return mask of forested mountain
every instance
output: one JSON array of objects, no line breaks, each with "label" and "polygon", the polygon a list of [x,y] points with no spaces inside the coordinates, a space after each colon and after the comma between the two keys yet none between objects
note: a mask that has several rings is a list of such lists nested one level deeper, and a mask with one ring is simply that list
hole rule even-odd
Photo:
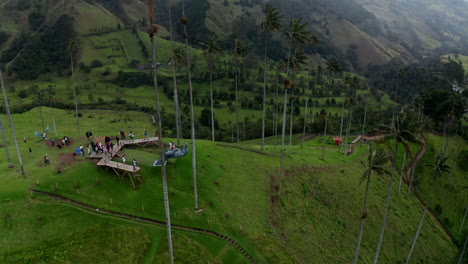
[{"label": "forested mountain", "polygon": [[[290,17],[303,17],[310,30],[317,35],[321,43],[318,47],[303,47],[310,56],[312,64],[316,65],[331,57],[338,58],[346,70],[363,73],[372,65],[384,64],[393,60],[405,63],[417,62],[427,57],[456,52],[462,54],[467,53],[468,41],[468,4],[462,0],[419,0],[401,1],[379,0],[273,0],[269,1],[255,0],[187,0],[186,4],[187,16],[190,20],[188,28],[192,45],[197,46],[210,35],[214,34],[221,38],[225,49],[231,49],[236,38],[247,40],[253,53],[261,54],[262,44],[259,40],[258,29],[264,5],[267,1],[281,10],[284,25]],[[143,28],[146,23],[146,1],[116,0],[9,0],[0,2],[0,41],[1,61],[15,69],[15,60],[28,55],[28,48],[40,44],[37,39],[43,39],[45,45],[60,42],[60,38],[50,36],[57,27],[65,27],[65,25],[56,25],[56,21],[63,15],[71,17],[74,22],[73,28],[65,29],[71,37],[75,30],[80,37],[114,31],[120,28],[138,25]],[[269,56],[275,60],[284,59],[286,42],[284,37],[279,33],[275,33],[271,42]],[[156,22],[168,29],[168,0],[157,0],[155,2]],[[181,14],[180,1],[171,1],[174,24],[177,31],[175,38],[182,41],[182,25],[177,21]],[[37,74],[44,71],[49,67],[44,66]],[[29,73],[34,78],[37,72]],[[164,36],[165,29],[159,34]]]}]

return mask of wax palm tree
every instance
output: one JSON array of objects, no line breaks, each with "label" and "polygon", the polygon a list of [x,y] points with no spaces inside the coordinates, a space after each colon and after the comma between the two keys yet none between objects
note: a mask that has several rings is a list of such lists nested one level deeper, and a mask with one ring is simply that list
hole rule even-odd
[{"label": "wax palm tree", "polygon": [[372,172],[383,175],[389,175],[390,173],[387,168],[387,164],[391,159],[391,154],[388,152],[377,148],[374,144],[370,144],[368,158],[367,162],[361,161],[361,162],[366,168],[360,179],[360,184],[366,180],[366,186],[364,199],[359,232],[357,246],[355,252],[354,259],[353,263],[357,263],[359,254],[363,231],[364,226],[364,222],[368,215],[367,212],[367,203],[369,187]]},{"label": "wax palm tree", "polygon": [[349,149],[348,136],[349,138],[352,123],[353,105],[354,107],[356,97],[356,93],[355,91],[357,86],[359,86],[360,80],[356,77],[351,77],[350,75],[346,75],[344,79],[344,84],[348,87],[347,96],[345,104],[348,109],[348,123],[346,133],[346,137],[344,142],[346,146],[344,150],[344,156],[347,156]]},{"label": "wax palm tree", "polygon": [[[334,58],[329,59],[331,60],[325,60],[326,69],[328,72],[330,76],[332,76],[342,71],[341,65],[340,64],[338,60]],[[321,159],[324,160],[325,151],[326,147],[327,131],[328,120],[329,112],[329,104],[327,104],[327,108],[325,118],[324,134],[322,150],[322,155]],[[329,94],[327,91],[327,101],[329,101]]]},{"label": "wax palm tree", "polygon": [[296,53],[299,49],[299,44],[306,44],[310,42],[310,32],[306,29],[307,23],[303,22],[303,18],[295,19],[291,18],[289,22],[288,28],[286,29],[285,33],[290,43],[288,50],[288,55],[286,67],[286,78],[284,81],[284,88],[285,92],[283,112],[282,134],[281,157],[280,169],[281,171],[280,175],[279,196],[281,193],[281,187],[284,175],[284,153],[285,149],[284,146],[286,123],[287,97],[287,92],[290,87],[291,89],[291,80],[289,79],[290,73],[290,68],[291,64],[290,62],[292,58],[291,49],[294,48]]},{"label": "wax palm tree", "polygon": [[448,173],[450,171],[450,167],[446,164],[448,157],[442,152],[437,154],[435,158],[434,164],[426,165],[432,168],[433,176],[433,181],[431,185],[431,189],[429,193],[429,197],[426,203],[425,202],[425,207],[421,218],[414,238],[409,252],[405,263],[408,264],[411,258],[412,253],[416,245],[417,240],[424,221],[431,198],[432,194],[432,189],[437,179],[442,177],[444,173]]},{"label": "wax palm tree", "polygon": [[201,43],[204,49],[203,53],[207,61],[209,67],[210,89],[210,93],[211,115],[212,138],[213,143],[215,140],[214,112],[213,93],[213,75],[214,57],[216,54],[221,52],[221,47],[220,47],[216,38],[212,36],[208,39],[207,43]]},{"label": "wax palm tree", "polygon": [[[261,23],[260,28],[260,33],[264,32],[264,33],[272,32],[275,31],[279,31],[282,27],[280,23],[281,18],[282,18],[278,9],[274,8],[271,4],[267,4],[264,11],[265,15]],[[265,124],[266,102],[266,93],[267,71],[267,38],[266,33],[264,37],[264,74],[263,97],[263,103],[262,126],[262,135],[261,148],[264,148]]]},{"label": "wax palm tree", "polygon": [[77,100],[77,96],[75,83],[74,68],[74,63],[73,54],[77,51],[78,47],[76,42],[73,40],[69,40],[68,47],[68,49],[70,53],[71,69],[72,81],[73,90],[75,107],[75,111],[77,127],[77,135],[80,135],[80,128],[78,111]]},{"label": "wax palm tree", "polygon": [[397,109],[398,104],[397,103],[398,98],[399,86],[400,79],[405,78],[406,78],[407,74],[404,68],[399,67],[396,71],[395,75],[396,77],[396,82],[394,100],[395,104],[393,109],[392,118],[392,126],[395,119],[395,116]]},{"label": "wax palm tree", "polygon": [[388,213],[390,202],[394,177],[394,173],[397,169],[396,166],[398,154],[398,147],[401,142],[406,149],[407,155],[411,155],[410,143],[420,144],[421,142],[418,137],[420,133],[421,129],[419,122],[411,122],[409,115],[403,111],[395,116],[394,126],[388,126],[384,125],[380,126],[381,129],[390,134],[387,134],[386,138],[393,138],[395,141],[394,153],[393,162],[387,196],[386,200],[386,204],[382,226],[376,251],[373,262],[375,264],[378,262],[380,251],[387,222]]},{"label": "wax palm tree", "polygon": [[236,39],[234,45],[234,49],[233,53],[235,61],[235,93],[236,113],[236,125],[237,139],[237,143],[241,142],[240,141],[239,137],[240,133],[239,122],[239,112],[238,91],[238,84],[239,80],[238,76],[239,72],[239,58],[243,57],[244,56],[246,52],[246,48],[244,44],[240,41]]},{"label": "wax palm tree", "polygon": [[[4,84],[1,68],[0,71],[0,85],[3,92],[4,102],[6,112],[8,117],[11,130],[12,133],[13,143],[15,146],[17,152],[19,164],[20,164],[21,173],[24,177],[25,173],[23,163],[21,155],[16,137],[16,135],[13,122],[11,115],[7,96],[6,91]],[[11,160],[10,163],[11,165]]]},{"label": "wax palm tree", "polygon": [[172,242],[171,221],[169,200],[166,170],[164,157],[164,153],[162,135],[162,123],[160,107],[158,85],[157,77],[156,58],[156,52],[154,36],[158,31],[158,26],[154,24],[155,20],[154,13],[152,5],[152,0],[148,0],[148,6],[150,26],[148,32],[151,41],[152,53],[152,70],[155,98],[156,107],[158,124],[159,134],[159,147],[161,159],[161,168],[163,184],[163,192],[165,213],[166,221],[166,225],[168,240],[168,244],[170,259],[170,263],[173,264],[174,262]]},{"label": "wax palm tree", "polygon": [[[291,57],[290,62],[290,67],[296,72],[300,70],[301,66],[301,65],[305,64],[306,56],[305,58],[305,53],[301,50],[296,50],[296,51],[293,57]],[[291,87],[291,110],[290,127],[289,148],[289,155],[291,154],[292,142],[293,123],[294,117],[293,115],[294,111],[294,103],[295,97],[294,95],[295,87],[294,83]]]},{"label": "wax palm tree", "polygon": [[177,64],[183,60],[183,53],[181,48],[175,47],[173,37],[172,17],[171,6],[170,2],[168,2],[169,29],[170,33],[171,49],[172,50],[171,57],[173,75],[174,93],[175,117],[176,128],[177,140],[177,145],[180,145],[180,139],[182,136],[181,122],[180,111],[180,107],[178,94],[177,79]]},{"label": "wax palm tree", "polygon": [[12,168],[13,166],[10,155],[8,145],[4,128],[3,123],[1,117],[0,118],[0,129],[2,136],[3,143],[5,150],[8,162],[8,168]]},{"label": "wax palm tree", "polygon": [[55,95],[55,92],[52,86],[53,85],[49,85],[47,89],[47,93],[48,97],[49,105],[51,113],[52,120],[54,132],[55,136],[58,136],[55,119],[54,110],[52,103],[53,101],[53,95]]},{"label": "wax palm tree", "polygon": [[182,0],[182,16],[180,20],[183,25],[184,32],[183,35],[185,42],[185,47],[187,70],[187,74],[189,85],[190,106],[191,112],[191,128],[192,150],[192,166],[193,178],[194,200],[194,208],[198,210],[198,199],[197,182],[196,159],[196,147],[195,126],[195,122],[193,100],[193,94],[191,74],[190,59],[190,53],[188,43],[188,38],[187,27],[188,19],[185,15],[185,0]]}]

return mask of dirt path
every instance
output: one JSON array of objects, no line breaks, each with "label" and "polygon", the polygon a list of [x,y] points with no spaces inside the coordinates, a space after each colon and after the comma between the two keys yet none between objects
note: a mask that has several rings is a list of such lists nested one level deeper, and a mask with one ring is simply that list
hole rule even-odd
[{"label": "dirt path", "polygon": [[[103,209],[99,209],[90,205],[66,198],[62,196],[52,193],[38,190],[34,189],[30,189],[30,191],[47,196],[59,201],[65,202],[79,209],[84,209],[98,212],[102,214],[114,216],[126,219],[148,223],[155,224],[166,227],[166,222],[161,221],[144,217],[136,216],[124,213],[116,212],[108,210]],[[200,233],[210,235],[224,240],[229,243],[233,246],[243,255],[248,259],[250,263],[257,263],[255,259],[249,254],[234,240],[228,237],[212,231],[199,228],[189,227],[178,225],[171,224],[171,228]]]}]

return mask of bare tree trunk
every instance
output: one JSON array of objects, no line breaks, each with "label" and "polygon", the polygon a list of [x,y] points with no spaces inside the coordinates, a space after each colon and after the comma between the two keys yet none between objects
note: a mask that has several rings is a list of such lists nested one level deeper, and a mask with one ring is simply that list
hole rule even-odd
[{"label": "bare tree trunk", "polygon": [[275,77],[276,81],[276,85],[275,100],[275,112],[274,129],[275,143],[275,147],[277,144],[277,133],[279,118],[279,108],[278,97],[278,93],[279,85],[277,75]]},{"label": "bare tree trunk", "polygon": [[461,234],[461,232],[463,229],[466,217],[468,213],[468,207],[464,209],[466,210],[465,211],[464,216],[462,220],[458,234]]},{"label": "bare tree trunk", "polygon": [[294,113],[293,115],[294,107],[294,89],[292,89],[290,99],[291,97],[291,102],[290,123],[290,127],[289,144],[289,155],[291,155],[292,143],[293,131],[293,127]]},{"label": "bare tree trunk", "polygon": [[377,264],[383,240],[383,238],[387,222],[388,213],[389,209],[392,190],[392,188],[394,177],[394,173],[396,169],[396,162],[398,151],[398,144],[396,140],[395,145],[395,150],[393,163],[392,168],[391,175],[386,202],[385,212],[384,213],[384,217],[381,230],[377,247],[375,255],[373,262],[373,264]]},{"label": "bare tree trunk", "polygon": [[364,225],[365,220],[367,216],[367,206],[368,194],[370,179],[371,174],[371,170],[369,170],[367,177],[366,187],[363,208],[361,216],[360,229],[358,237],[358,240],[355,252],[354,259],[353,263],[356,264],[358,261],[359,252],[362,239],[362,237]]},{"label": "bare tree trunk", "polygon": [[415,172],[416,166],[415,164],[414,167],[412,169],[410,181],[408,185],[408,193],[410,193],[412,186],[412,184]]},{"label": "bare tree trunk", "polygon": [[350,132],[351,125],[352,121],[352,106],[350,106],[349,113],[349,117],[347,129],[345,140],[346,145],[344,153],[344,156],[347,156],[348,152],[350,151],[348,139]]},{"label": "bare tree trunk", "polygon": [[301,143],[301,147],[303,150],[304,145],[305,133],[306,133],[307,119],[307,115],[308,103],[308,99],[307,97],[306,101],[304,117],[304,122],[303,135]]},{"label": "bare tree trunk", "polygon": [[[177,138],[177,145],[180,146],[180,139],[182,136],[181,126],[180,109],[178,94],[177,81],[177,68],[176,63],[175,56],[176,55],[172,54],[172,69],[173,73],[174,93],[175,115],[176,130]],[[172,26],[172,17],[171,6],[169,2],[168,6],[169,22],[170,37],[171,45],[171,50],[173,54],[174,52],[173,29]]]},{"label": "bare tree trunk", "polygon": [[411,256],[416,244],[420,231],[422,227],[422,225],[424,221],[427,210],[427,203],[424,209],[423,213],[418,226],[417,231],[414,238],[409,252],[407,258],[405,262],[405,264],[408,264],[410,260]]},{"label": "bare tree trunk", "polygon": [[362,131],[361,136],[365,135],[364,134],[366,122],[367,112],[367,102],[366,100],[365,106],[365,110],[363,120]]},{"label": "bare tree trunk", "polygon": [[0,70],[0,82],[3,93],[5,107],[9,121],[10,126],[12,133],[13,145],[14,143],[17,152],[19,164],[20,164],[21,173],[24,177],[25,173],[23,163],[17,140],[13,122],[11,115],[7,96],[2,74],[1,69]]},{"label": "bare tree trunk", "polygon": [[58,136],[55,120],[54,114],[54,110],[52,106],[52,102],[51,98],[49,98],[49,102],[51,111],[52,120],[54,131],[54,133],[56,137]]},{"label": "bare tree trunk", "polygon": [[[324,129],[323,143],[322,150],[322,154],[321,159],[324,160],[326,146],[327,134],[327,129],[329,114],[329,105],[328,103],[326,110],[325,124]],[[329,98],[326,100],[328,100]]]},{"label": "bare tree trunk", "polygon": [[[187,70],[189,85],[190,104],[191,110],[191,128],[192,150],[192,165],[193,177],[194,199],[194,208],[198,210],[198,201],[197,182],[196,159],[196,149],[195,126],[195,122],[193,101],[192,82],[191,78],[190,59],[190,55],[188,43],[188,37],[186,25],[184,23],[184,33],[186,53]],[[185,19],[185,13],[184,0],[182,2],[182,15]]]},{"label": "bare tree trunk", "polygon": [[264,54],[264,76],[263,95],[263,104],[262,123],[262,135],[261,148],[263,151],[264,147],[265,127],[265,123],[266,107],[266,92],[267,72],[267,54],[266,39],[265,37]]},{"label": "bare tree trunk", "polygon": [[[159,133],[159,147],[162,165],[161,163],[161,167],[163,184],[163,191],[165,212],[167,233],[168,239],[168,243],[170,258],[170,263],[174,263],[172,240],[171,223],[169,202],[168,191],[167,179],[164,152],[163,146],[162,133]],[[152,46],[152,68],[154,87],[156,103],[157,118],[158,122],[158,127],[159,131],[162,131],[162,124],[160,108],[158,87],[156,69],[155,64],[156,66],[156,59],[155,42],[153,38],[151,38]]]},{"label": "bare tree trunk", "polygon": [[237,143],[241,142],[240,141],[240,137],[239,118],[238,99],[238,59],[236,55],[235,58],[235,94],[236,112],[236,125],[237,139]]},{"label": "bare tree trunk", "polygon": [[78,112],[77,101],[77,96],[75,84],[74,73],[73,53],[73,52],[74,51],[70,51],[71,64],[72,82],[74,95],[75,111],[77,127],[77,134],[79,137],[80,133],[80,128]]},{"label": "bare tree trunk", "polygon": [[0,116],[0,130],[2,134],[3,143],[4,145],[7,158],[8,162],[8,168],[12,168],[13,166],[13,164],[12,164],[7,141],[4,128],[3,123]]},{"label": "bare tree trunk", "polygon": [[209,73],[210,83],[210,97],[211,103],[210,101],[211,107],[211,121],[212,135],[212,139],[213,143],[215,141],[215,137],[214,114],[213,94],[213,89],[212,72],[212,63],[211,61],[209,67],[210,75]]},{"label": "bare tree trunk", "polygon": [[398,193],[400,193],[402,182],[402,180],[404,172],[405,163],[407,154],[406,151],[404,153],[402,165],[400,173],[400,178],[399,182]]},{"label": "bare tree trunk", "polygon": [[342,106],[341,118],[340,133],[339,137],[340,139],[338,147],[339,151],[340,151],[342,143],[342,133],[343,129],[344,113],[344,103],[343,101]]},{"label": "bare tree trunk", "polygon": [[468,233],[465,239],[465,241],[461,250],[461,252],[457,262],[457,264],[462,264],[464,254],[466,250],[468,242]]}]

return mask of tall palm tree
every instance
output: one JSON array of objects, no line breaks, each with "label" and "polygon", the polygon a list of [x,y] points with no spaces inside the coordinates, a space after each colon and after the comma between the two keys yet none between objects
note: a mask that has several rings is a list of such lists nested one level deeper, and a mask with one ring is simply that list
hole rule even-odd
[{"label": "tall palm tree", "polygon": [[397,169],[396,166],[398,154],[398,147],[400,143],[404,145],[407,154],[411,155],[410,143],[420,144],[421,142],[418,137],[421,131],[421,124],[418,122],[412,122],[409,116],[406,112],[402,111],[401,113],[396,114],[393,126],[386,126],[384,125],[380,126],[381,129],[390,134],[387,134],[386,138],[394,138],[395,142],[394,150],[394,154],[387,196],[386,200],[386,204],[382,226],[376,251],[373,262],[375,264],[378,262],[384,234],[387,223],[388,211],[389,209],[393,183],[394,177],[394,173]]},{"label": "tall palm tree", "polygon": [[450,171],[450,167],[446,164],[448,157],[443,153],[444,152],[437,154],[435,158],[434,164],[426,165],[433,168],[433,181],[431,185],[431,189],[429,193],[429,197],[426,203],[425,202],[425,207],[421,218],[414,238],[409,252],[405,263],[408,264],[411,258],[411,256],[416,244],[421,228],[424,221],[428,206],[429,205],[432,194],[432,189],[437,179],[442,177],[444,173],[448,173]]},{"label": "tall palm tree", "polygon": [[238,84],[239,80],[238,76],[239,72],[239,58],[244,56],[246,52],[246,48],[244,44],[240,41],[236,39],[234,45],[234,49],[233,53],[235,61],[235,93],[236,113],[236,123],[237,143],[241,142],[240,141],[239,136],[240,135],[239,120],[239,112],[238,91]]},{"label": "tall palm tree", "polygon": [[[290,62],[291,66],[290,67],[296,72],[298,71],[305,62],[306,58],[304,53],[302,50],[298,49],[295,53],[293,57],[291,57]],[[289,155],[291,154],[292,144],[292,138],[293,126],[294,114],[293,116],[294,110],[294,101],[295,99],[294,94],[295,88],[296,88],[294,84],[292,84],[291,89],[291,112],[290,117],[291,115],[290,122],[290,127],[289,148]]]},{"label": "tall palm tree", "polygon": [[77,100],[77,96],[75,83],[74,70],[74,61],[73,56],[74,52],[78,49],[77,43],[73,40],[69,40],[68,47],[68,49],[70,53],[71,67],[72,83],[74,96],[75,110],[76,119],[77,127],[77,134],[79,137],[80,133],[80,128],[78,112]]},{"label": "tall palm tree", "polygon": [[346,106],[348,109],[348,122],[345,140],[344,143],[347,145],[344,149],[344,156],[347,156],[349,149],[348,137],[350,136],[350,131],[352,123],[352,121],[353,107],[355,103],[356,93],[356,88],[359,84],[360,82],[358,78],[356,77],[351,77],[350,75],[346,75],[344,78],[344,82],[345,84],[348,88],[346,102]]},{"label": "tall palm tree", "polygon": [[173,35],[172,18],[171,5],[169,1],[168,3],[169,28],[170,33],[171,51],[172,49],[171,58],[173,75],[174,93],[175,116],[176,129],[177,139],[177,145],[180,145],[180,139],[182,136],[181,122],[180,111],[180,107],[178,94],[177,81],[177,65],[180,61],[182,56],[181,49],[177,49],[174,44]]},{"label": "tall palm tree", "polygon": [[[282,18],[278,9],[273,7],[271,4],[267,4],[264,11],[265,15],[261,23],[260,28],[260,33],[264,32],[264,33],[272,32],[275,31],[279,31],[282,27],[280,23],[281,18]],[[261,148],[264,149],[265,124],[266,104],[266,93],[267,71],[267,38],[266,33],[264,37],[264,74],[263,97],[263,103],[262,126],[262,135]]]},{"label": "tall palm tree", "polygon": [[296,19],[292,17],[289,22],[288,28],[286,29],[285,33],[290,43],[288,50],[288,55],[286,67],[286,78],[284,81],[284,87],[285,93],[283,111],[282,135],[281,156],[280,170],[281,170],[280,176],[279,193],[280,196],[281,192],[281,188],[284,175],[284,153],[285,149],[284,145],[286,124],[287,95],[287,90],[291,87],[290,72],[290,62],[292,57],[291,50],[294,47],[295,51],[299,50],[299,44],[305,44],[311,42],[310,36],[310,32],[306,29],[307,23],[303,22],[303,18]]},{"label": "tall palm tree", "polygon": [[53,89],[52,85],[49,85],[47,89],[47,93],[48,97],[49,105],[51,113],[52,120],[54,131],[55,136],[58,136],[55,119],[54,110],[52,103],[53,101],[53,95],[55,95],[55,91]]},{"label": "tall palm tree", "polygon": [[[337,73],[342,71],[341,65],[340,64],[338,60],[334,58],[330,58],[332,59],[325,61],[326,69],[328,72],[331,78]],[[327,107],[325,119],[324,134],[322,150],[322,155],[321,159],[324,160],[325,151],[326,147],[327,131],[328,120],[329,112],[329,104],[327,104]],[[327,91],[327,101],[329,101],[329,94]]]},{"label": "tall palm tree", "polygon": [[2,136],[3,143],[5,150],[8,162],[8,168],[12,168],[13,166],[10,155],[9,151],[8,146],[7,140],[4,128],[3,123],[0,116],[0,129]]},{"label": "tall palm tree", "polygon": [[360,185],[364,181],[366,181],[366,186],[364,199],[362,212],[361,217],[360,227],[357,244],[354,257],[354,264],[356,264],[358,260],[359,253],[362,237],[364,225],[364,222],[367,217],[367,203],[369,187],[372,172],[376,172],[378,174],[382,174],[389,175],[390,173],[386,167],[388,162],[391,158],[391,154],[386,151],[381,150],[377,148],[372,144],[370,144],[368,158],[367,162],[360,161],[366,168],[360,179]]},{"label": "tall palm tree", "polygon": [[187,70],[187,74],[189,85],[190,106],[191,112],[191,129],[192,151],[192,166],[193,178],[194,200],[194,208],[198,210],[198,199],[197,182],[196,159],[196,147],[195,126],[195,122],[193,100],[193,94],[191,74],[190,59],[190,53],[188,43],[188,38],[187,27],[188,19],[185,15],[185,0],[182,0],[182,16],[180,20],[183,25],[184,32],[183,35],[185,42],[185,47]]},{"label": "tall palm tree", "polygon": [[213,92],[213,75],[214,57],[217,53],[221,52],[221,48],[218,43],[217,39],[212,36],[208,39],[207,43],[201,43],[204,48],[204,52],[203,53],[207,61],[209,69],[210,89],[210,93],[211,115],[212,138],[213,143],[215,140],[215,136],[214,113]]},{"label": "tall palm tree", "polygon": [[168,240],[168,244],[170,259],[170,263],[173,264],[174,262],[172,242],[170,208],[169,201],[167,180],[166,169],[165,165],[163,144],[162,135],[162,124],[160,107],[158,85],[157,77],[156,58],[156,52],[154,36],[157,33],[158,29],[157,25],[154,24],[155,20],[153,8],[152,3],[153,0],[148,0],[148,6],[150,26],[148,32],[151,41],[152,53],[152,70],[155,98],[156,107],[158,124],[159,134],[159,147],[161,159],[161,166],[163,185],[164,206],[165,208],[166,225]]},{"label": "tall palm tree", "polygon": [[7,96],[2,74],[1,69],[0,70],[0,82],[1,88],[3,92],[4,101],[6,112],[8,117],[11,130],[12,134],[13,142],[15,146],[17,152],[19,164],[20,164],[21,173],[24,177],[25,173],[23,163],[21,155],[16,137],[16,135],[13,122],[11,115]]}]

